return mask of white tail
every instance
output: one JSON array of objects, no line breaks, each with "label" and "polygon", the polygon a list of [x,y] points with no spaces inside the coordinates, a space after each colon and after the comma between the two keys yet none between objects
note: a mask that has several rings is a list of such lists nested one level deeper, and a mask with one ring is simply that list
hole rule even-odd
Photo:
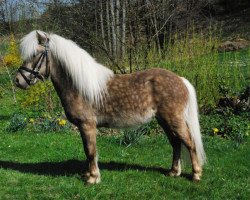
[{"label": "white tail", "polygon": [[198,108],[196,94],[195,90],[191,83],[186,79],[182,77],[182,79],[184,83],[188,90],[189,96],[188,101],[184,114],[185,119],[190,131],[191,137],[193,139],[195,146],[199,164],[202,165],[206,162],[206,155],[204,150],[201,136],[199,123],[198,116]]}]

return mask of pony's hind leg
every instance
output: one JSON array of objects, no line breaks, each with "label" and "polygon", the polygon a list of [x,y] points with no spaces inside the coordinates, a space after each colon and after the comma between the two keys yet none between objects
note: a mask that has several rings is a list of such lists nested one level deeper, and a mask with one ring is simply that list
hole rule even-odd
[{"label": "pony's hind leg", "polygon": [[173,133],[165,120],[161,118],[157,118],[157,120],[160,125],[163,129],[169,140],[173,150],[173,154],[172,165],[171,169],[168,174],[170,176],[180,176],[181,174],[181,162],[180,158],[181,154],[181,140],[175,135]]},{"label": "pony's hind leg", "polygon": [[[180,173],[180,161],[181,147],[181,143],[183,143],[188,150],[189,151],[192,165],[193,176],[193,180],[198,181],[199,181],[202,173],[202,169],[200,163],[199,165],[198,158],[196,152],[196,148],[194,143],[192,139],[188,128],[184,119],[185,118],[179,117],[174,117],[172,114],[171,118],[167,116],[166,120],[158,120],[160,125],[162,126],[164,130],[167,134],[171,144],[173,148],[173,162],[172,167],[170,173],[170,175],[178,175],[177,171],[178,172]],[[168,123],[162,123],[163,121],[167,122],[168,120]]]},{"label": "pony's hind leg", "polygon": [[172,126],[172,130],[185,146],[188,150],[190,154],[190,157],[192,165],[193,177],[192,177],[194,181],[199,181],[202,174],[202,168],[198,160],[195,143],[194,142],[191,137],[191,135],[187,125],[184,119],[179,119],[181,120],[176,120],[177,122]]},{"label": "pony's hind leg", "polygon": [[86,122],[83,124],[79,125],[79,128],[81,135],[84,147],[84,150],[87,158],[88,166],[88,170],[86,174],[87,182],[87,183],[92,184],[99,183],[100,181],[100,175],[99,168],[97,163],[97,159],[96,140],[96,127],[95,122]]}]

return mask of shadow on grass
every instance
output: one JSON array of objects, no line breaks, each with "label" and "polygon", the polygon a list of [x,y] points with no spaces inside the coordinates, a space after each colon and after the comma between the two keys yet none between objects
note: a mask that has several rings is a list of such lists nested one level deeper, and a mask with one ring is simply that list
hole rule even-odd
[{"label": "shadow on grass", "polygon": [[0,115],[0,120],[10,120],[11,116],[12,115]]},{"label": "shadow on grass", "polygon": [[[66,160],[68,161],[54,162],[29,163],[21,163],[9,161],[0,161],[0,168],[7,169],[15,170],[26,173],[30,173],[42,175],[57,176],[70,176],[77,175],[77,174],[81,176],[86,172],[87,168],[87,164],[85,161],[73,160]],[[119,171],[133,170],[142,171],[151,171],[160,173],[166,175],[168,174],[169,170],[159,167],[147,167],[136,164],[131,164],[115,162],[99,162],[99,166],[100,170]],[[191,180],[191,175],[187,174],[182,174],[182,176],[189,180]]]}]

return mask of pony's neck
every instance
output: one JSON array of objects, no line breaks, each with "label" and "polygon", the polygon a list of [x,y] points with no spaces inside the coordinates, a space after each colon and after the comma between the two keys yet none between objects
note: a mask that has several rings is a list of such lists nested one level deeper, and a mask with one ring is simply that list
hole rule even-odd
[{"label": "pony's neck", "polygon": [[52,57],[51,62],[50,68],[51,74],[50,73],[51,80],[57,93],[61,100],[67,96],[67,91],[75,91],[75,90],[72,83],[70,82],[72,82],[68,76],[67,77],[66,73],[60,65],[61,64],[54,59],[53,60],[53,56],[50,57]]},{"label": "pony's neck", "polygon": [[51,53],[59,64],[60,67],[65,73],[63,77],[66,78],[67,76],[71,80],[71,84],[77,89],[78,93],[91,103],[97,105],[102,102],[103,95],[106,95],[107,89],[106,85],[109,80],[113,77],[113,71],[96,62],[94,58],[84,50],[71,41],[54,34],[50,36],[50,47]]},{"label": "pony's neck", "polygon": [[87,101],[85,97],[81,95],[72,83],[72,81],[69,76],[68,77],[66,73],[60,64],[60,63],[52,61],[52,64],[50,65],[51,69],[51,75],[50,73],[51,80],[56,91],[60,99],[61,103],[63,107],[68,120],[74,124],[78,126],[82,119],[83,120],[84,115],[83,114],[84,112],[88,114],[89,114],[88,111],[91,111],[94,107]]}]

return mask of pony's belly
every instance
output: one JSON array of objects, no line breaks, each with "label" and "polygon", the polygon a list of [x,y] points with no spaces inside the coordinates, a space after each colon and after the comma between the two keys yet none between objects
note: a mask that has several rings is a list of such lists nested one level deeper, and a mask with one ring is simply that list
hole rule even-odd
[{"label": "pony's belly", "polygon": [[128,127],[140,125],[146,123],[150,121],[155,117],[156,111],[152,109],[150,109],[146,111],[148,112],[140,113],[120,113],[113,117],[107,116],[101,116],[97,117],[97,126],[101,127],[120,128],[126,128]]}]

